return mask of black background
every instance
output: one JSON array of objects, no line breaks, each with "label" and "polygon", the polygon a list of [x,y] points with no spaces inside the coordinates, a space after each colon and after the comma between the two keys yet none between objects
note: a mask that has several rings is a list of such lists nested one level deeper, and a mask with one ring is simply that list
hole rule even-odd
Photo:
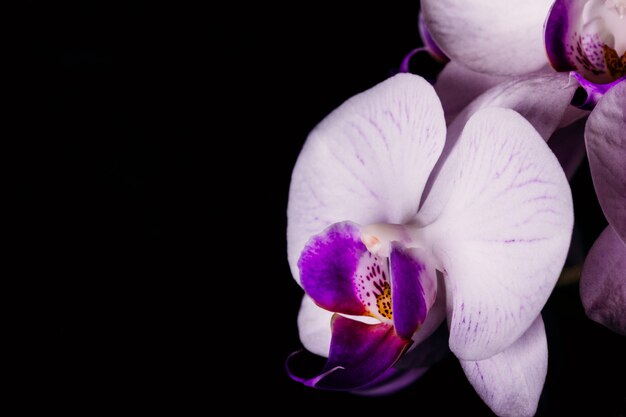
[{"label": "black background", "polygon": [[[50,20],[50,11],[33,6],[19,22],[21,51],[18,108],[24,161],[16,182],[21,186],[20,211],[27,216],[19,245],[38,249],[37,266],[63,276],[41,287],[61,292],[54,320],[72,329],[69,340],[59,339],[59,346],[71,345],[65,376],[71,375],[82,400],[94,408],[115,408],[120,401],[132,404],[133,410],[198,407],[210,409],[217,399],[235,410],[251,407],[262,411],[283,410],[325,412],[409,412],[421,415],[491,415],[464,376],[453,355],[441,362],[410,388],[389,397],[373,398],[312,390],[290,380],[283,369],[285,356],[300,348],[295,321],[302,292],[291,278],[286,258],[286,209],[290,173],[307,134],[321,119],[344,100],[392,75],[407,52],[419,44],[416,22],[419,4],[342,7],[328,1],[285,6],[237,5],[229,11],[140,4],[119,6],[101,2],[65,6],[61,20]],[[584,317],[576,284],[557,288],[544,310],[550,354],[548,375],[537,415],[624,416],[624,339]],[[587,248],[606,224],[594,198],[585,164],[572,181],[577,218],[585,217],[580,232]]]}]

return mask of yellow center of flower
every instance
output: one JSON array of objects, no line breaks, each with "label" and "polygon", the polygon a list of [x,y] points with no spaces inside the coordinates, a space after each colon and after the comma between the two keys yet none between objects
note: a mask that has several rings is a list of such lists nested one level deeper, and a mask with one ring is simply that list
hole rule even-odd
[{"label": "yellow center of flower", "polygon": [[388,282],[385,281],[380,289],[382,291],[376,295],[376,299],[378,311],[380,315],[390,320],[393,320],[392,307],[391,288]]}]

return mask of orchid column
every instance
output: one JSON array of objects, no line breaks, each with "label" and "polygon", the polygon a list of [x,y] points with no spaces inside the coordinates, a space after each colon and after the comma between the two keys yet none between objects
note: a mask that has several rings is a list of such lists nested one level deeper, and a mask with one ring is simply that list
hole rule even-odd
[{"label": "orchid column", "polygon": [[306,292],[298,322],[302,342],[309,351],[329,358],[325,367],[315,376],[292,375],[295,379],[315,388],[358,390],[382,384],[394,386],[395,365],[412,349],[419,349],[444,319],[450,332],[449,345],[480,396],[499,415],[534,415],[546,374],[547,346],[540,312],[554,286],[565,261],[573,224],[572,201],[567,181],[556,159],[532,125],[513,110],[492,107],[478,110],[460,128],[453,148],[442,154],[447,134],[442,107],[432,87],[419,77],[402,73],[347,101],[312,130],[293,171],[288,210],[288,257],[293,276]]}]

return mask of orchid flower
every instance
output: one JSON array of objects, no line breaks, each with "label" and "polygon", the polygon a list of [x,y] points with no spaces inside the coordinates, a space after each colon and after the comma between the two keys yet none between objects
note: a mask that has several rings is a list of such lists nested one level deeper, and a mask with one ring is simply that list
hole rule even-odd
[{"label": "orchid flower", "polygon": [[[625,116],[626,102],[626,81],[619,82],[602,97],[588,119],[557,129],[567,113],[576,86],[567,82],[567,74],[533,74],[509,78],[479,94],[461,109],[454,99],[455,85],[459,87],[470,79],[478,80],[472,88],[477,89],[489,84],[478,74],[468,77],[450,78],[449,74],[472,74],[459,66],[452,66],[445,69],[435,86],[450,117],[449,131],[458,131],[472,113],[483,107],[496,105],[518,111],[533,124],[557,156],[568,178],[572,177],[583,157],[587,154],[595,190],[609,226],[592,249],[585,260],[580,282],[581,298],[589,317],[622,334],[626,334],[626,277],[623,267],[626,262],[626,254],[624,250],[625,235],[626,179],[626,134]],[[465,100],[462,94],[458,100]]]},{"label": "orchid flower", "polygon": [[626,78],[626,0],[556,0],[551,9],[545,27],[545,44],[550,64],[558,71],[572,71],[572,74],[585,90],[588,96],[581,106],[591,109],[596,104],[599,98],[611,88]]},{"label": "orchid flower", "polygon": [[293,276],[305,292],[298,320],[301,341],[308,351],[329,358],[318,375],[304,377],[289,368],[292,378],[314,388],[359,391],[388,380],[407,356],[429,342],[441,322],[447,320],[449,348],[460,361],[465,374],[482,399],[498,415],[534,415],[547,370],[547,342],[540,312],[555,284],[566,257],[574,221],[570,189],[557,160],[530,122],[511,109],[486,106],[476,110],[457,131],[454,146],[445,149],[447,132],[442,106],[432,86],[419,76],[400,73],[339,106],[310,133],[294,168],[288,203],[288,259]]},{"label": "orchid flower", "polygon": [[626,24],[624,19],[626,4],[625,0],[532,0],[524,2],[502,1],[494,3],[477,0],[466,1],[450,0],[421,0],[424,28],[420,30],[421,35],[427,34],[428,44],[434,45],[453,61],[468,69],[482,74],[497,75],[517,75],[535,72],[550,64],[557,72],[570,72],[588,94],[580,106],[591,110],[599,98],[626,75]]},{"label": "orchid flower", "polygon": [[547,19],[545,31],[546,46],[551,65],[559,71],[571,71],[588,95],[582,107],[594,108],[585,127],[584,136],[594,187],[601,206],[609,225],[597,240],[588,255],[583,266],[580,285],[581,298],[588,316],[620,334],[626,334],[626,163],[626,38],[626,0],[556,0]]},{"label": "orchid flower", "polygon": [[[542,135],[561,162],[569,178],[587,153],[597,196],[610,225],[587,256],[581,278],[581,297],[589,317],[620,333],[626,333],[624,319],[626,310],[625,275],[619,268],[626,262],[623,248],[624,236],[619,231],[623,222],[623,209],[626,205],[623,143],[624,139],[623,110],[626,106],[624,96],[626,64],[626,2],[622,0],[557,0],[553,2],[534,1],[521,3],[503,2],[494,5],[478,1],[463,2],[422,0],[422,9],[428,35],[452,60],[441,73],[435,85],[444,107],[448,124],[452,124],[458,116],[488,97],[495,97],[513,91],[518,97],[516,103],[509,99],[514,108],[519,105],[562,118],[557,130],[543,129],[553,136]],[[567,83],[544,69],[537,71],[543,63],[534,52],[545,49],[536,41],[538,32],[542,31],[549,64],[557,71],[569,72],[571,79]],[[579,84],[586,92],[583,99],[562,94],[554,96],[554,88],[571,86]],[[530,82],[534,83],[543,77],[544,91],[520,86]],[[525,116],[541,133],[541,118]],[[563,106],[571,102],[587,112],[579,112],[571,105],[563,112]],[[544,100],[561,103],[551,108],[545,108]],[[574,122],[588,115],[592,111],[587,124]],[[609,95],[603,105],[593,110],[605,94]],[[509,8],[509,13],[495,13],[500,7]],[[523,57],[521,64],[511,58],[515,55]],[[513,15],[522,17],[519,22],[511,22]],[[495,74],[524,73],[516,76]],[[526,52],[532,46],[533,53]]]}]

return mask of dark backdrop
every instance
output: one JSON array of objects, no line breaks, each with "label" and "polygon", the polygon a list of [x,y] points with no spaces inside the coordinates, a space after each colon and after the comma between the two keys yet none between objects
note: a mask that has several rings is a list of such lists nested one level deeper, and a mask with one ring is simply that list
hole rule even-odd
[{"label": "dark backdrop", "polygon": [[[96,409],[127,401],[136,409],[198,406],[210,411],[216,399],[235,409],[307,411],[327,413],[408,412],[418,415],[491,415],[465,378],[453,355],[433,367],[422,379],[408,389],[389,397],[373,398],[311,390],[290,380],[284,370],[284,358],[299,347],[296,317],[302,292],[289,275],[285,246],[286,210],[290,173],[308,132],[327,114],[346,99],[392,75],[406,53],[419,44],[416,22],[419,4],[343,5],[328,1],[289,5],[236,5],[229,11],[142,4],[116,6],[102,2],[66,6],[61,24],[49,18],[50,11],[33,6],[22,21],[21,37],[24,46],[20,108],[28,163],[22,174],[26,213],[33,219],[23,233],[49,255],[51,265],[67,277],[59,283],[71,308],[61,309],[64,322],[75,324],[81,348],[71,350],[73,359],[80,358],[79,381],[100,381],[80,398]],[[550,351],[548,376],[538,415],[624,415],[624,339],[585,318],[575,284],[556,289],[544,311]],[[605,224],[594,197],[585,164],[573,181],[577,216],[593,219],[580,229],[587,248]]]}]

